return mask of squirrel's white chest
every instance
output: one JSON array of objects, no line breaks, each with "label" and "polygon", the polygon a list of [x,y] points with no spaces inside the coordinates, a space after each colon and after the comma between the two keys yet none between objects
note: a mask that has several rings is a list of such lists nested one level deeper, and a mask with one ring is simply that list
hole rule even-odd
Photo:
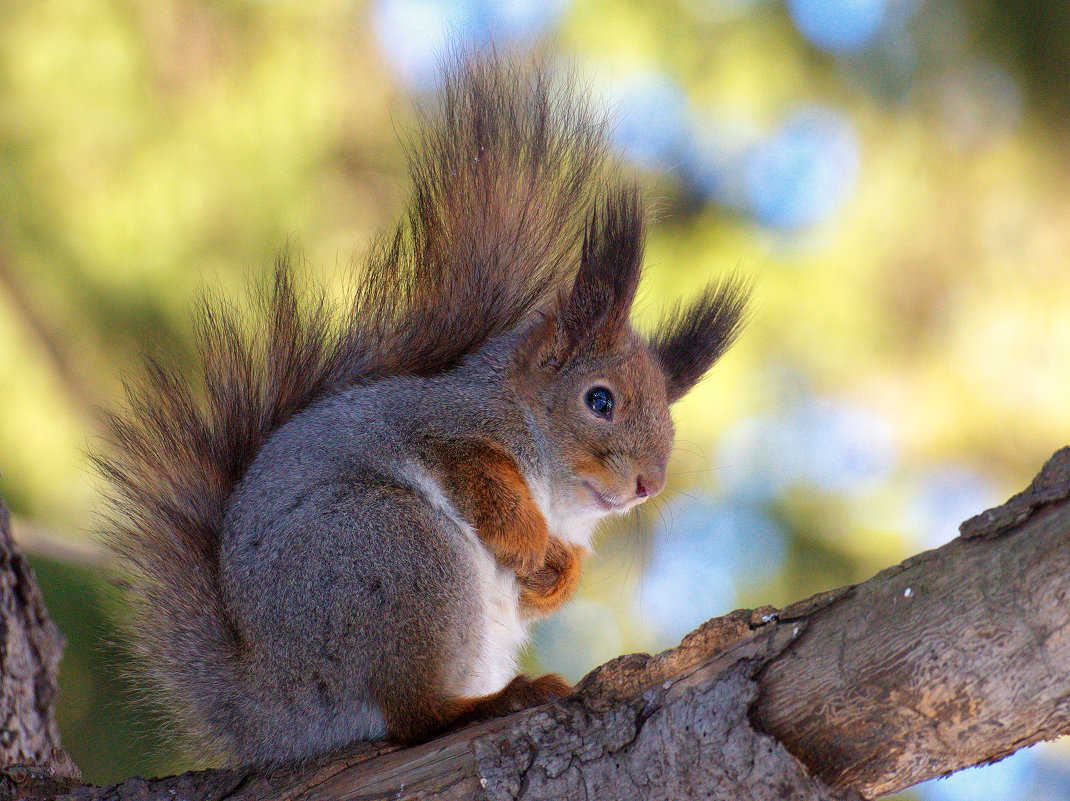
[{"label": "squirrel's white chest", "polygon": [[460,697],[467,697],[490,694],[502,689],[516,674],[517,657],[528,636],[528,625],[521,616],[519,606],[519,587],[513,572],[499,567],[474,530],[460,515],[447,498],[441,486],[429,472],[416,463],[408,463],[401,474],[424,494],[429,503],[452,520],[468,541],[476,579],[473,593],[478,619],[471,648],[466,650],[463,665],[453,672],[457,686],[449,687],[450,692]]},{"label": "squirrel's white chest", "polygon": [[552,535],[567,543],[589,549],[594,530],[600,518],[591,515],[588,509],[573,509],[554,498],[546,483],[541,481],[529,481],[529,488],[536,504],[543,516]]},{"label": "squirrel's white chest", "polygon": [[462,690],[462,695],[475,696],[493,693],[501,689],[516,675],[518,654],[528,638],[528,627],[519,614],[519,590],[514,574],[497,566],[490,554],[485,552],[486,564],[479,567],[483,579],[481,588],[483,616],[479,646]]}]

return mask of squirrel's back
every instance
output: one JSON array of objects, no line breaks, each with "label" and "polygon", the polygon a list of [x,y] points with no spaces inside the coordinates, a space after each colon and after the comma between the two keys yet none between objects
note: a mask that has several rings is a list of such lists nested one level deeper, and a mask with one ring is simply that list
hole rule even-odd
[{"label": "squirrel's back", "polygon": [[130,385],[128,409],[110,416],[110,449],[95,458],[112,487],[103,537],[122,559],[133,610],[129,631],[138,659],[164,704],[202,744],[232,755],[245,737],[241,707],[249,704],[249,657],[256,644],[245,641],[221,589],[219,547],[230,497],[271,435],[305,409],[348,388],[394,376],[440,374],[491,339],[522,324],[568,287],[578,262],[588,210],[608,171],[605,125],[568,80],[548,68],[494,55],[452,59],[437,104],[421,112],[419,130],[408,147],[413,191],[399,225],[375,244],[355,275],[352,298],[337,309],[321,293],[299,290],[287,258],[278,259],[273,281],[259,292],[254,312],[244,316],[220,299],[205,301],[198,317],[204,384],[192,389],[179,371],[151,360],[143,379]]}]

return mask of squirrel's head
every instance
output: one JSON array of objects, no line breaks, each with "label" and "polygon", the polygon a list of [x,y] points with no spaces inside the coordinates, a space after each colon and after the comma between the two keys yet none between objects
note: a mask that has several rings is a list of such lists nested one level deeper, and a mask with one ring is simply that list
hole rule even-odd
[{"label": "squirrel's head", "polygon": [[593,518],[626,511],[663,490],[674,434],[669,407],[687,393],[732,343],[742,325],[749,291],[743,283],[732,279],[710,286],[693,304],[674,308],[649,339],[638,335],[630,325],[630,314],[640,275],[643,244],[644,217],[636,190],[614,193],[593,213],[585,237],[580,265],[572,288],[528,330],[516,352],[516,387],[544,435],[544,443],[552,452],[550,490],[558,510],[568,517]]}]

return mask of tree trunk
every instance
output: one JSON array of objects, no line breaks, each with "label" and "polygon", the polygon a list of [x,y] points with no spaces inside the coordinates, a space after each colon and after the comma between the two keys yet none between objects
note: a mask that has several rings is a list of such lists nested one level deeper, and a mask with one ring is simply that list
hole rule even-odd
[{"label": "tree trunk", "polygon": [[159,780],[132,779],[111,788],[80,787],[64,798],[79,799],[377,799],[503,800],[508,799],[735,799],[756,801],[867,798],[898,791],[920,781],[1002,757],[1026,745],[1070,730],[1070,447],[1057,452],[1030,487],[1003,506],[963,523],[961,537],[937,550],[921,554],[862,583],[823,594],[782,609],[743,610],[710,621],[669,652],[621,657],[593,671],[567,699],[453,733],[413,749],[367,744],[301,765],[264,770],[207,771]]},{"label": "tree trunk", "polygon": [[21,791],[66,789],[80,776],[77,768],[62,748],[54,715],[58,667],[65,640],[49,617],[33,573],[23,557],[15,550],[6,507],[0,498],[0,649],[0,798],[9,798]]}]

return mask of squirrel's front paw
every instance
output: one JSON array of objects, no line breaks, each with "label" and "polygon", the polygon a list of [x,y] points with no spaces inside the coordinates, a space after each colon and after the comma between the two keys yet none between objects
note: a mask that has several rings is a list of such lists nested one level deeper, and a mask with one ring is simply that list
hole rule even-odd
[{"label": "squirrel's front paw", "polygon": [[550,539],[544,530],[528,532],[528,536],[520,537],[502,538],[493,544],[494,555],[499,566],[513,571],[518,577],[532,574],[543,568],[547,561]]},{"label": "squirrel's front paw", "polygon": [[520,597],[521,606],[531,615],[545,615],[554,611],[566,602],[574,593],[579,581],[581,570],[581,559],[584,552],[579,546],[569,545],[556,538],[550,538],[543,563],[533,570],[517,573],[517,580],[521,590]]}]

